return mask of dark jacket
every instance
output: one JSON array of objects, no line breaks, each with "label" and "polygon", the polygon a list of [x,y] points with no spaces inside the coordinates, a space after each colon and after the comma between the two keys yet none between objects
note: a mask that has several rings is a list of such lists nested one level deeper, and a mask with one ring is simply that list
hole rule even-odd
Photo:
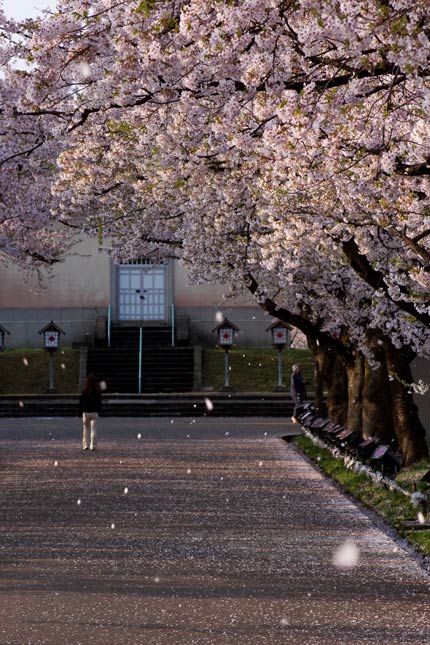
[{"label": "dark jacket", "polygon": [[83,412],[96,412],[100,414],[101,410],[102,397],[101,392],[82,393],[79,400],[79,416],[82,416]]},{"label": "dark jacket", "polygon": [[300,371],[295,371],[291,376],[291,395],[294,401],[299,403],[303,402],[306,398],[305,382],[302,375]]}]

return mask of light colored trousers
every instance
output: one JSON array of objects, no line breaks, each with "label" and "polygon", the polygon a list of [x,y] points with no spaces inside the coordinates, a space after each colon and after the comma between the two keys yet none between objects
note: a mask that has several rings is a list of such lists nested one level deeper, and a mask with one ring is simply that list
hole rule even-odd
[{"label": "light colored trousers", "polygon": [[90,447],[90,449],[95,449],[97,441],[96,422],[99,416],[97,412],[83,412],[83,449]]}]

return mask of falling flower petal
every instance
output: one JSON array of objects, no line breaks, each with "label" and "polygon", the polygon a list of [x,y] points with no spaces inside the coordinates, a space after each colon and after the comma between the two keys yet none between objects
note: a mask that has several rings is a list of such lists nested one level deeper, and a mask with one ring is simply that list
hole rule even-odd
[{"label": "falling flower petal", "polygon": [[90,65],[86,62],[82,62],[79,67],[82,75],[85,79],[89,78],[91,74],[91,70]]},{"label": "falling flower petal", "polygon": [[334,553],[333,558],[333,564],[341,569],[351,569],[357,566],[359,558],[359,551],[356,544],[350,541],[347,541],[339,547]]}]

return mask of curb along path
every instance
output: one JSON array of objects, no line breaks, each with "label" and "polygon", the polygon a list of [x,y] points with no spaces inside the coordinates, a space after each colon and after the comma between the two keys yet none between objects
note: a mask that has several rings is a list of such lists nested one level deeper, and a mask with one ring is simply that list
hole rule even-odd
[{"label": "curb along path", "polygon": [[[430,640],[430,579],[411,555],[401,548],[280,437],[289,429],[285,422],[267,419],[100,419],[100,449],[95,453],[80,452],[80,423],[77,419],[0,419],[0,643],[11,645],[139,645],[260,645],[407,644],[422,645]],[[358,546],[359,556],[355,568],[343,569],[333,565],[333,554],[349,540]]]}]

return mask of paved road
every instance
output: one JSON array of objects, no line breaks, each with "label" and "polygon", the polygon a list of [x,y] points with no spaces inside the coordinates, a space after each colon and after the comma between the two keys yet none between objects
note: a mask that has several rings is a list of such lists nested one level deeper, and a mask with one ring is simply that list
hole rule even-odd
[{"label": "paved road", "polygon": [[[281,438],[289,426],[280,420],[250,419],[117,419],[103,418],[98,452],[81,452],[78,419],[0,419],[0,645],[245,645],[422,644],[430,642],[430,580],[414,559],[341,494]],[[357,565],[350,570],[334,565],[333,554],[349,539],[360,549]]]}]

